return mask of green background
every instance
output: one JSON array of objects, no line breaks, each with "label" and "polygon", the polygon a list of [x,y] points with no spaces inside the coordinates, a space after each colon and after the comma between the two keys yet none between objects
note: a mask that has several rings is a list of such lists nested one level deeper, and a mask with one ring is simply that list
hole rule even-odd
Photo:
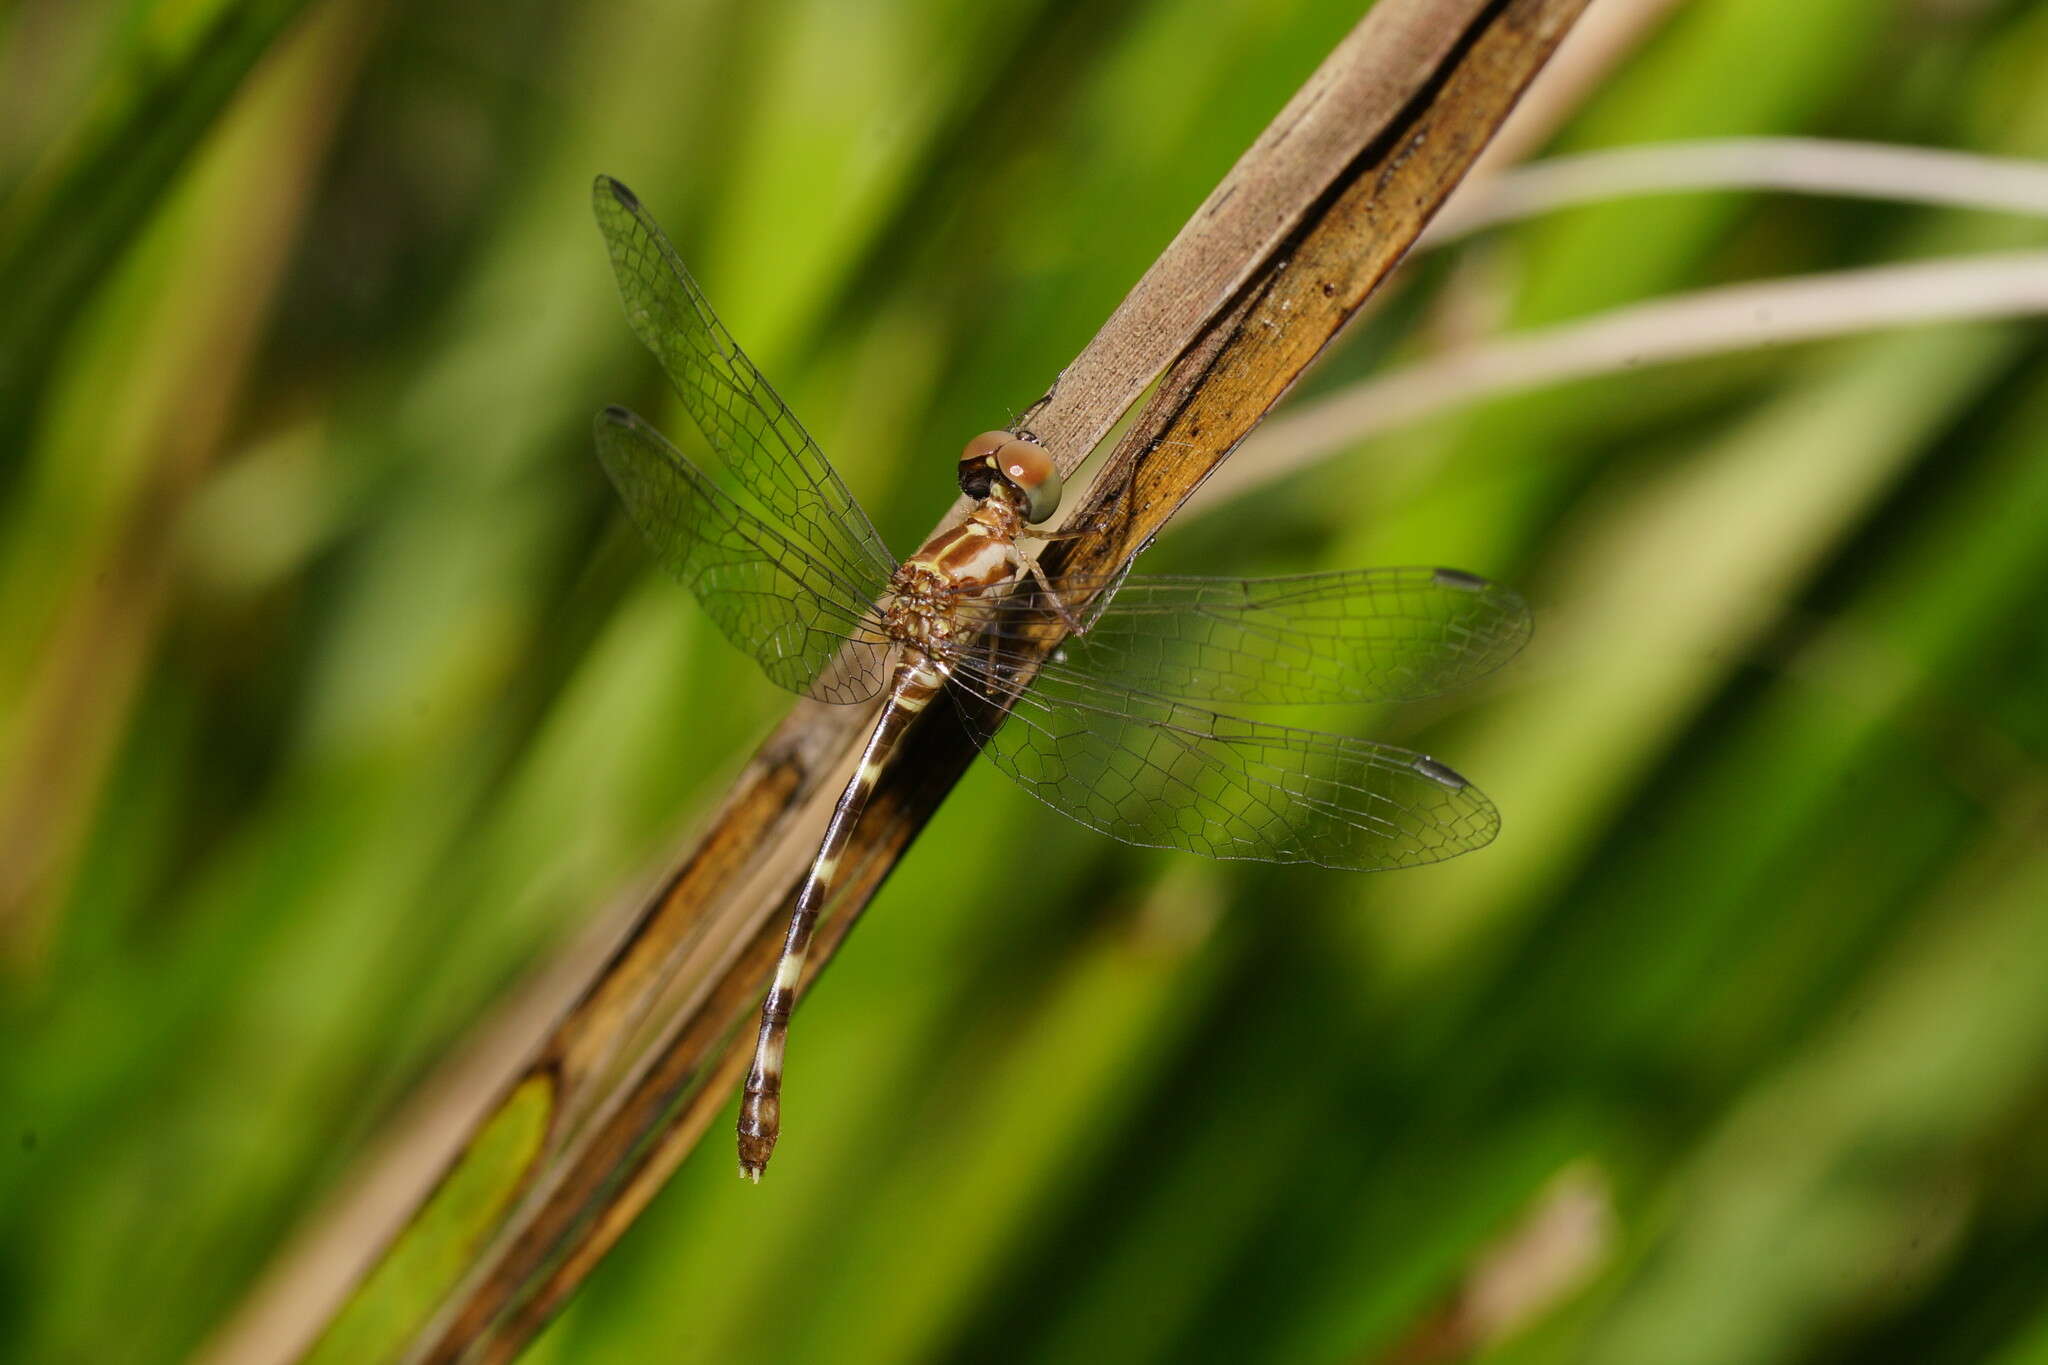
[{"label": "green background", "polygon": [[[956,445],[1033,400],[1357,13],[1338,3],[434,3],[31,0],[0,6],[0,1359],[104,1365],[186,1358],[215,1335],[308,1220],[347,1206],[393,1120],[437,1113],[450,1059],[544,1021],[548,996],[703,815],[787,702],[645,561],[591,455],[590,413],[617,401],[687,431],[625,324],[586,201],[597,171],[632,185],[900,550],[947,505]],[[2048,340],[2037,322],[1944,324],[1662,367],[1456,408],[1175,525],[1146,566],[1211,574],[1445,562],[1519,586],[1539,622],[1528,654],[1470,696],[1318,722],[1428,747],[1486,788],[1505,814],[1498,844],[1446,866],[1373,877],[1205,863],[1111,845],[977,770],[901,866],[795,1026],[785,1142],[758,1190],[738,1183],[722,1124],[528,1358],[543,1361],[1416,1360],[1523,1274],[1535,1302],[1484,1354],[1507,1362],[2048,1362]],[[1647,30],[1559,127],[1553,151],[1736,134],[1812,134],[2048,156],[2048,9],[1998,1],[1696,0]],[[2043,224],[1995,214],[1727,192],[1630,199],[1496,231],[1427,261],[1310,386],[1329,390],[1483,336],[1730,281],[2043,244]]]}]

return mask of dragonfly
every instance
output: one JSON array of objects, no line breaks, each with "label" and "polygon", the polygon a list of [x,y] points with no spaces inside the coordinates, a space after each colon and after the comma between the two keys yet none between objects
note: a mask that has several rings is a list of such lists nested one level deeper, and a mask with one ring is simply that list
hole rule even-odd
[{"label": "dragonfly", "polygon": [[[1432,757],[1392,746],[1221,714],[1194,702],[1254,705],[1410,700],[1434,695],[1492,672],[1521,648],[1531,625],[1519,596],[1476,575],[1444,568],[1384,568],[1263,578],[1118,576],[1053,585],[1019,542],[1066,535],[1042,529],[1059,509],[1063,481],[1051,453],[1026,431],[991,430],[966,443],[956,477],[973,510],[899,562],[814,440],[720,322],[671,243],[635,195],[616,179],[597,177],[592,202],[633,332],[654,354],[726,476],[715,479],[629,410],[607,406],[594,421],[597,456],[657,561],[691,591],[724,635],[785,689],[832,704],[882,703],[796,897],[761,1013],[737,1125],[741,1175],[758,1182],[780,1135],[783,1065],[790,1018],[812,939],[862,809],[911,725],[942,695],[950,696],[978,749],[1033,796],[1082,824],[1130,844],[1222,857],[1368,871],[1432,863],[1487,845],[1499,829],[1496,807],[1456,771]],[[1050,620],[1070,633],[1050,658],[1039,644]]]}]

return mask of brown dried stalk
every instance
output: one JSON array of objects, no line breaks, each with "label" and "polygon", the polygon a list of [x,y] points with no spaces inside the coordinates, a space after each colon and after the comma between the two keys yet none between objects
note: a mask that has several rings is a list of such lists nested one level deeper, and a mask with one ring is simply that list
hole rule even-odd
[{"label": "brown dried stalk", "polygon": [[[1079,507],[1076,520],[1110,529],[1057,545],[1044,562],[1053,575],[1104,573],[1129,561],[1290,387],[1413,242],[1581,10],[1585,0],[1381,0],[1278,116],[1025,421],[1071,473],[1153,380],[1165,376]],[[722,1111],[746,1060],[734,1043],[759,999],[808,856],[870,716],[865,709],[800,703],[757,753],[698,843],[477,1131],[516,1104],[547,1098],[547,1127],[500,1222],[438,1308],[389,1358],[431,1362],[510,1361],[557,1311]],[[956,715],[934,707],[875,791],[843,865],[854,869],[813,949],[813,980],[894,863],[977,753]],[[473,1140],[443,1180],[444,1190],[461,1177]]]}]

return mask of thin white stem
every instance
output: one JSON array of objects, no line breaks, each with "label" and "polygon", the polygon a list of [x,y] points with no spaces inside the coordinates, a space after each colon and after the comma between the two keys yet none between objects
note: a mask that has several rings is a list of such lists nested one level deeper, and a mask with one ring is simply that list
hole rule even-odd
[{"label": "thin white stem", "polygon": [[1466,195],[1455,195],[1421,239],[1418,248],[1440,245],[1485,228],[1580,204],[1643,194],[1721,190],[1769,190],[1949,206],[2048,217],[2048,163],[1929,148],[1809,138],[1739,138],[1633,146],[1554,158],[1501,173]]},{"label": "thin white stem", "polygon": [[[1587,321],[1503,338],[1410,365],[1269,422],[1203,488],[1197,499],[1213,504],[1292,472],[1371,435],[1469,401],[1648,364],[1936,321],[2033,315],[2048,311],[2048,253],[2015,253],[1847,271],[1711,289],[1614,310]],[[1489,227],[1580,204],[1641,194],[1744,189],[1858,197],[2048,217],[2048,164],[1929,148],[1805,138],[1740,138],[1653,144],[1561,157],[1499,173],[1453,199],[1417,244],[1436,247]]]},{"label": "thin white stem", "polygon": [[1465,402],[1645,365],[1899,326],[2048,314],[2048,250],[1875,267],[1710,289],[1610,311],[1587,321],[1521,333],[1421,362],[1359,384],[1268,423],[1204,485],[1197,499],[1204,504],[1220,502],[1315,462],[1351,443]]}]

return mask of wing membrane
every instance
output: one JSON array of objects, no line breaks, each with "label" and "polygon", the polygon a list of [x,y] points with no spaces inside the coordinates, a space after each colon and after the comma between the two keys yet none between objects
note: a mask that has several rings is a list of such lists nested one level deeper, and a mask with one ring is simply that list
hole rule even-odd
[{"label": "wing membrane", "polygon": [[599,413],[594,430],[600,461],[663,567],[692,591],[728,639],[755,658],[776,684],[830,702],[850,704],[877,696],[885,681],[888,644],[867,602],[849,595],[837,574],[743,508],[646,423],[625,409],[614,407]]},{"label": "wing membrane", "polygon": [[870,603],[885,590],[896,563],[884,542],[814,441],[725,330],[668,239],[627,188],[601,175],[593,187],[593,204],[633,330],[657,358],[702,433],[749,498],[837,580],[844,594]]},{"label": "wing membrane", "polygon": [[[1365,741],[1224,716],[1167,699],[1103,685],[1056,664],[1047,664],[1028,685],[965,662],[954,673],[956,685],[974,694],[960,708],[992,761],[1034,796],[1088,826],[1132,845],[1176,848],[1217,858],[1315,864],[1337,869],[1378,870],[1436,862],[1485,845],[1498,831],[1498,815],[1490,801],[1451,769],[1421,754]],[[993,724],[976,700],[1015,703],[1006,723]]]},{"label": "wing membrane", "polygon": [[[1529,611],[1516,593],[1455,569],[1385,568],[1258,579],[1132,576],[1098,586],[1114,593],[1061,648],[1069,672],[1171,698],[1261,704],[1412,700],[1463,686],[1497,668],[1520,649],[1530,633]],[[992,638],[989,652],[1000,656],[1005,642],[1032,633],[1055,614],[1045,591],[1029,589],[987,602],[963,601],[961,615]],[[1082,582],[1062,590],[1079,597],[1098,585]]]}]

